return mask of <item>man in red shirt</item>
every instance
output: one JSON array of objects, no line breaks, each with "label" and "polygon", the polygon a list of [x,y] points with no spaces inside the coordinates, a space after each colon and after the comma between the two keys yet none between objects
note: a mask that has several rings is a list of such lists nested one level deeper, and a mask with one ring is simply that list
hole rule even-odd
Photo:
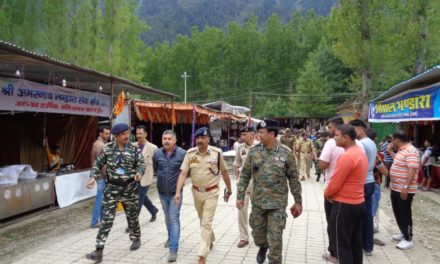
[{"label": "man in red shirt", "polygon": [[367,175],[368,165],[368,159],[364,151],[355,142],[356,136],[356,132],[353,126],[344,124],[336,128],[335,137],[336,145],[345,149],[345,153],[341,155],[337,162],[335,170],[324,193],[325,198],[333,203],[330,215],[329,225],[332,225],[335,231],[335,236],[336,256],[340,264],[349,263],[363,263],[362,246],[362,227],[361,222],[365,205],[364,186]]},{"label": "man in red shirt", "polygon": [[[395,218],[401,233],[392,236],[393,240],[400,241],[396,246],[398,248],[404,250],[414,247],[414,243],[412,238],[413,234],[412,212],[411,207],[413,198],[417,190],[417,178],[420,161],[418,150],[409,142],[408,137],[403,131],[398,131],[393,134],[392,144],[389,144],[388,148],[388,152],[394,160],[390,171],[391,185],[391,202]],[[394,147],[398,148],[398,152],[394,153],[393,149]]]}]

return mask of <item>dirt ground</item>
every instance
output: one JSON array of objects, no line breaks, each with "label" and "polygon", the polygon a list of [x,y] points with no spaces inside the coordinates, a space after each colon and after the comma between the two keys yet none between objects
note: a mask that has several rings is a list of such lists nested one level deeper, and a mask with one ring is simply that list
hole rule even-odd
[{"label": "dirt ground", "polygon": [[[420,191],[415,195],[412,206],[414,237],[416,247],[413,249],[405,251],[405,253],[412,263],[440,263],[440,189],[428,192],[422,192]],[[380,207],[386,215],[380,215],[380,218],[388,218],[389,221],[384,221],[381,223],[388,222],[385,227],[391,234],[398,234],[398,228],[392,210],[390,199],[390,193],[388,189],[384,189],[382,192]],[[391,238],[389,243],[392,243]]]},{"label": "dirt ground", "polygon": [[[90,228],[90,220],[93,202],[92,198],[67,208],[49,211],[27,218],[27,219],[11,225],[5,226],[0,229],[0,263],[12,263],[22,254],[37,249],[50,238],[51,239],[75,233]],[[404,252],[413,263],[440,263],[440,190],[435,190],[435,192],[420,192],[416,194],[413,205],[414,236],[416,247]],[[384,226],[390,233],[395,233],[398,231],[392,211],[389,196],[389,190],[385,189],[382,192],[382,197],[380,207],[382,211],[380,217]],[[391,239],[386,243],[393,243]]]}]

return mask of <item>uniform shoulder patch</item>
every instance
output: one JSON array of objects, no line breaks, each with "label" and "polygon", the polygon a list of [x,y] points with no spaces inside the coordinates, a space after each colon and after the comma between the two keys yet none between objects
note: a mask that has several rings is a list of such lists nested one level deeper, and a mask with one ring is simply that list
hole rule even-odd
[{"label": "uniform shoulder patch", "polygon": [[194,147],[189,149],[188,148],[187,153],[197,152],[195,151],[197,151],[197,147]]},{"label": "uniform shoulder patch", "polygon": [[280,144],[280,147],[285,150],[291,153],[293,151],[291,149],[283,144]]},{"label": "uniform shoulder patch", "polygon": [[216,152],[218,152],[222,153],[222,150],[216,147],[212,146],[210,146],[210,149]]}]

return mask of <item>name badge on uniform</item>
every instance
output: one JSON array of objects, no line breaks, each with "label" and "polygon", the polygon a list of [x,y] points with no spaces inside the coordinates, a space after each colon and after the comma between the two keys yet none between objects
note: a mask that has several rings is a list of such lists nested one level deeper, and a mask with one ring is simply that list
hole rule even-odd
[{"label": "name badge on uniform", "polygon": [[120,175],[124,175],[125,174],[125,170],[122,168],[117,168],[115,172],[116,174]]},{"label": "name badge on uniform", "polygon": [[246,150],[243,149],[241,153],[242,156],[246,155]]}]

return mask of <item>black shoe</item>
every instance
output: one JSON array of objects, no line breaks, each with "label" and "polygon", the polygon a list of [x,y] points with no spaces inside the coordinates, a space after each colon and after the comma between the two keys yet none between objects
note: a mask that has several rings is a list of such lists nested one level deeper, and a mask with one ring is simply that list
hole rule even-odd
[{"label": "black shoe", "polygon": [[102,261],[103,255],[103,249],[96,249],[96,250],[88,254],[86,254],[86,258],[90,260],[93,260],[95,264],[96,263],[100,263]]},{"label": "black shoe", "polygon": [[260,248],[258,252],[257,257],[256,259],[258,264],[262,264],[266,260],[266,256],[268,248],[266,247],[260,247]]},{"label": "black shoe", "polygon": [[158,211],[157,209],[156,213],[152,214],[152,218],[151,216],[150,222],[152,222],[156,221],[156,216],[158,212]]},{"label": "black shoe", "polygon": [[139,249],[141,245],[141,241],[139,239],[134,241],[133,240],[131,247],[130,245],[130,250],[133,251]]}]

